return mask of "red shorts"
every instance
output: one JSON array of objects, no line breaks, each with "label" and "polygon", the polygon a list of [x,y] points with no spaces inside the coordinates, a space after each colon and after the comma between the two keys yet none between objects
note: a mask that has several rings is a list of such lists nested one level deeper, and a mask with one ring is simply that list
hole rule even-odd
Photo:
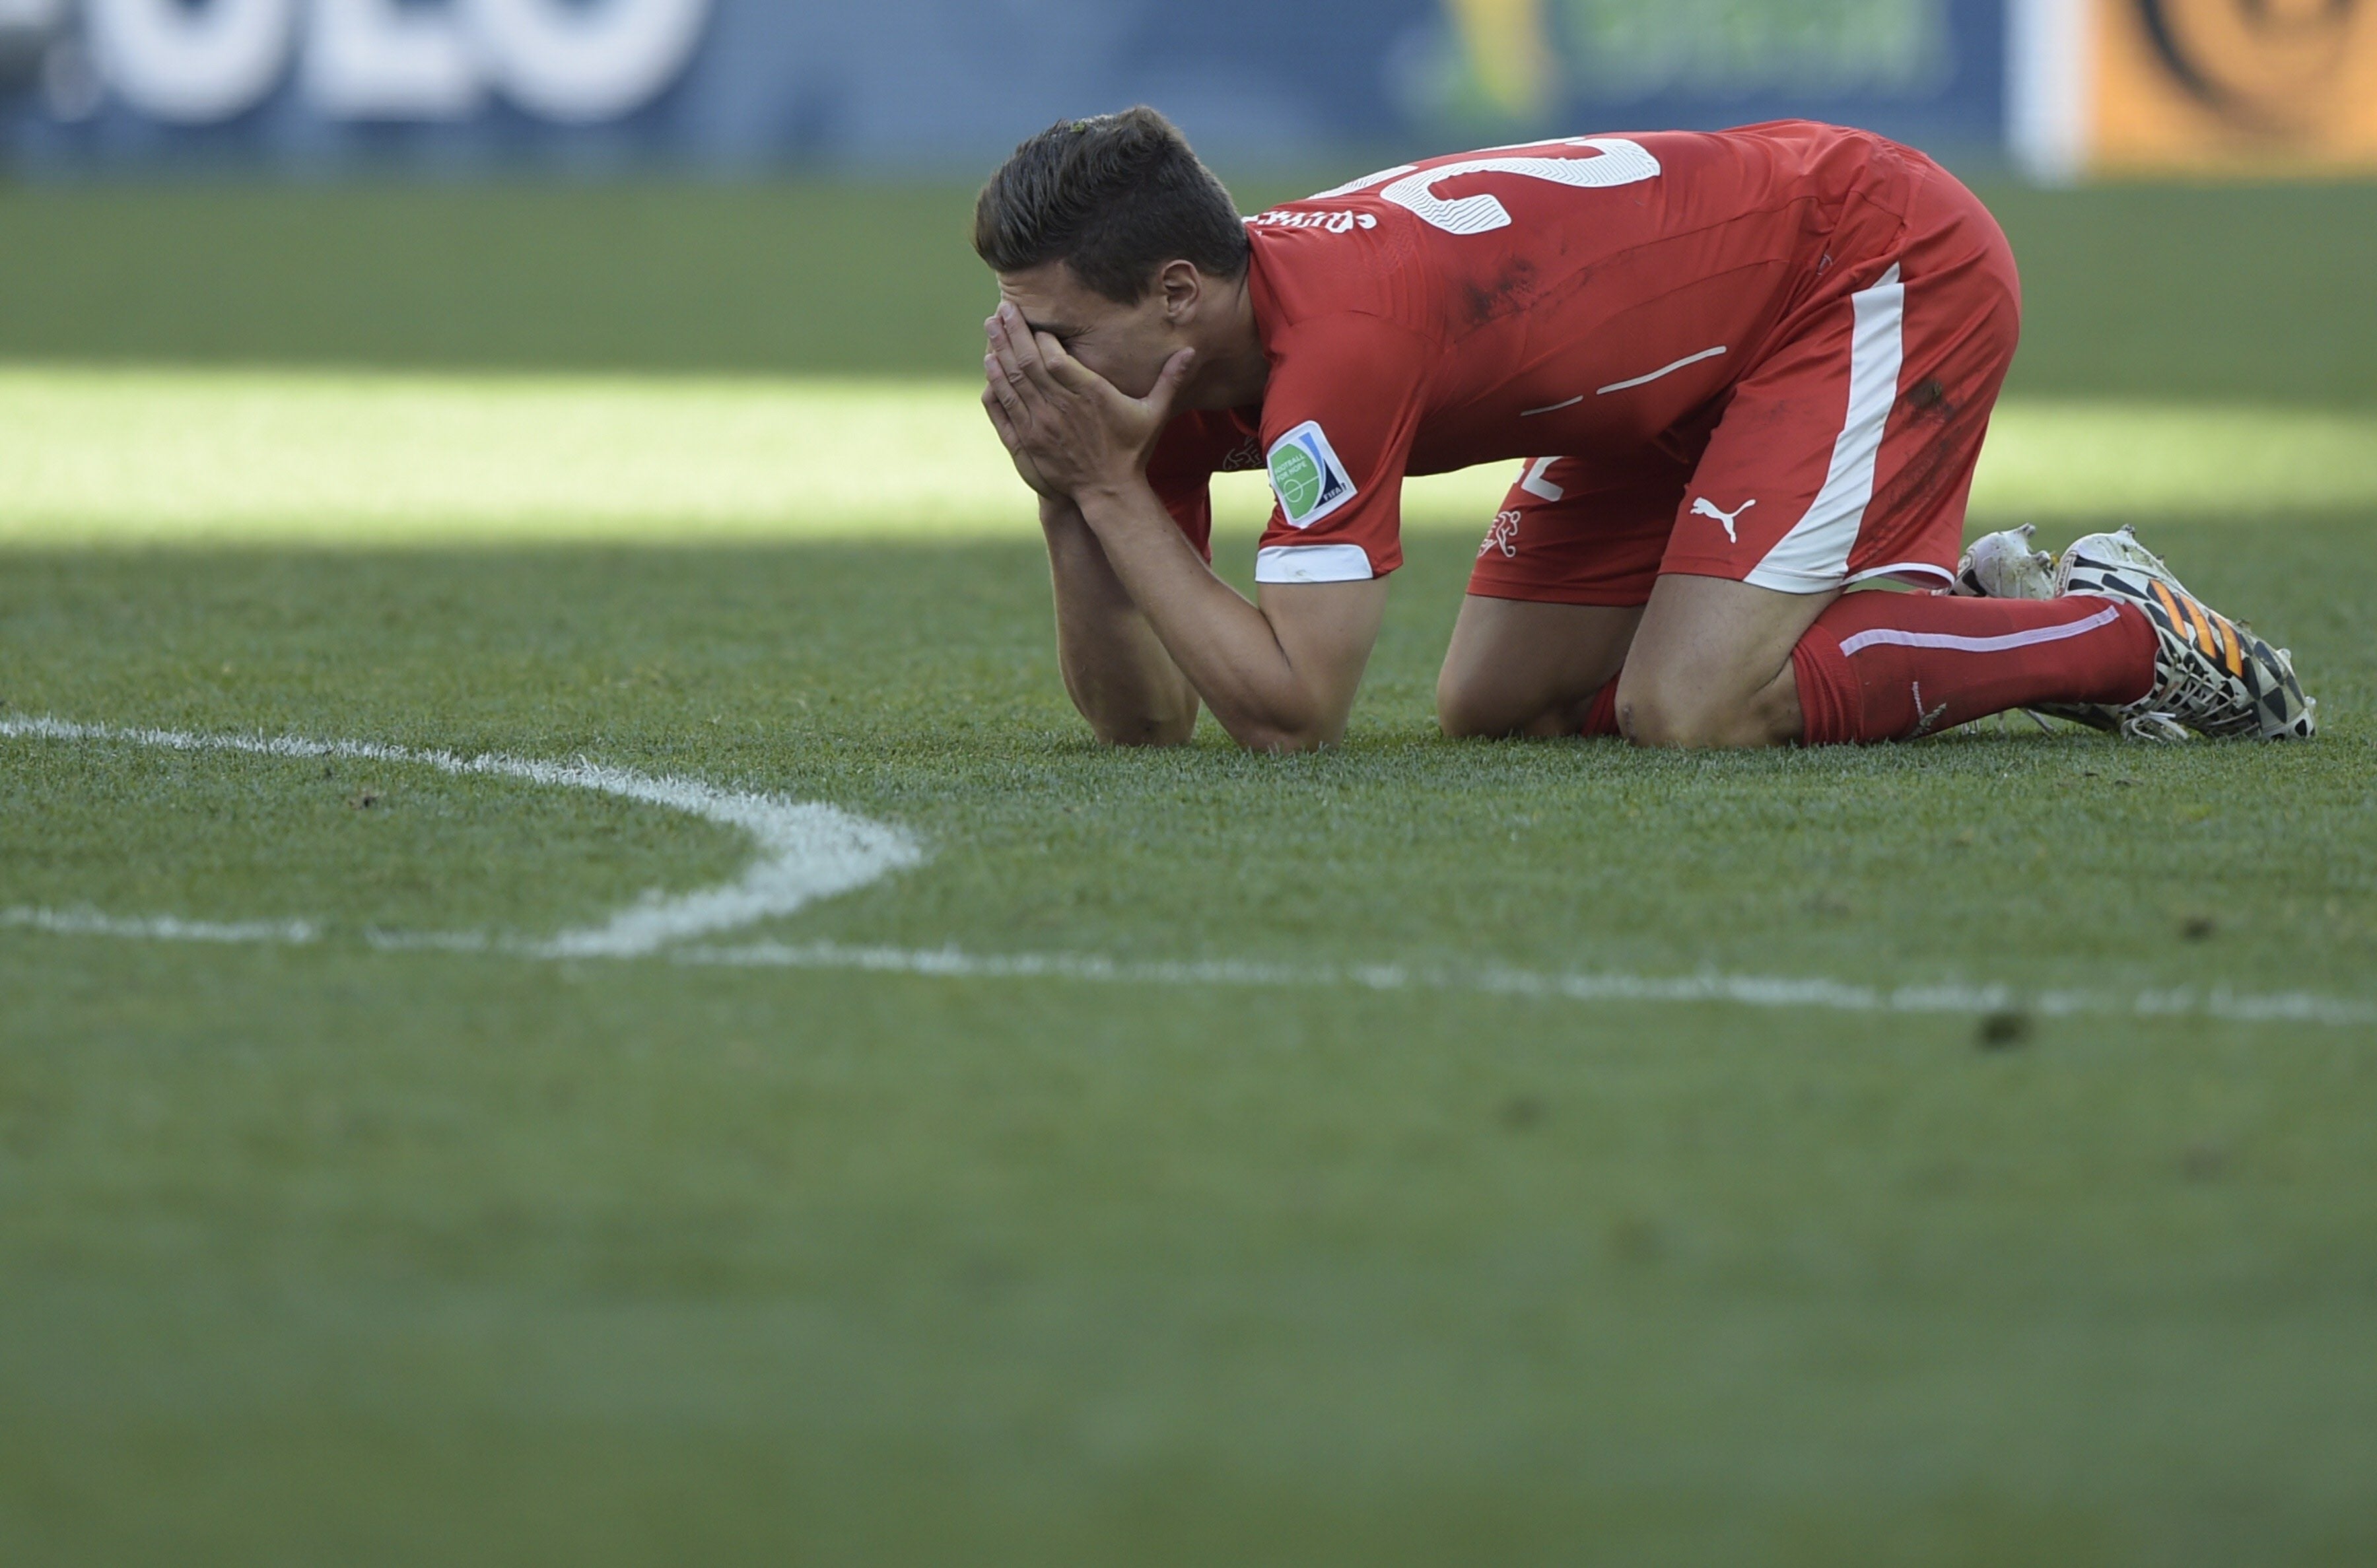
[{"label": "red shorts", "polygon": [[1561,456],[1530,461],[1480,548],[1468,592],[1485,597],[1585,604],[1638,605],[1662,572],[1720,577],[1794,593],[1814,593],[1882,575],[1951,582],[1977,455],[2019,333],[2019,285],[2011,249],[1989,210],[1944,171],[1926,165],[1903,229],[1881,253],[1837,261],[1834,276],[1779,323],[1697,449],[1678,457],[1647,450],[1630,465]]}]

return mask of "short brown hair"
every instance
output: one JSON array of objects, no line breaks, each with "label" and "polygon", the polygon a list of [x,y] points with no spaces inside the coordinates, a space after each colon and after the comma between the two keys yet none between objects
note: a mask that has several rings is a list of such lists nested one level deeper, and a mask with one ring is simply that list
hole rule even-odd
[{"label": "short brown hair", "polygon": [[993,270],[1011,273],[1061,259],[1094,293],[1130,305],[1144,297],[1163,264],[1185,258],[1210,274],[1234,279],[1244,273],[1249,250],[1243,221],[1224,186],[1196,156],[1177,128],[1155,110],[1142,105],[1117,114],[1057,123],[1021,144],[982,189],[975,208],[973,245]]}]

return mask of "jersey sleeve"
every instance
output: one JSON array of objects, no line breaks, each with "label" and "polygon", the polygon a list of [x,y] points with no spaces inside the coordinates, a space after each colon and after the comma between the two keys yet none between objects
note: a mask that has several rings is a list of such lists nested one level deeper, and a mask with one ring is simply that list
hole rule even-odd
[{"label": "jersey sleeve", "polygon": [[1346,312],[1298,323],[1273,344],[1274,365],[1263,402],[1262,439],[1275,505],[1260,546],[1255,576],[1259,583],[1355,581],[1383,576],[1400,567],[1400,491],[1426,392],[1439,355],[1421,333],[1380,317]]},{"label": "jersey sleeve", "polygon": [[1252,437],[1226,415],[1194,411],[1174,418],[1164,429],[1149,460],[1146,474],[1151,487],[1183,533],[1209,563],[1212,559],[1210,476],[1215,471],[1254,466],[1257,460]]}]

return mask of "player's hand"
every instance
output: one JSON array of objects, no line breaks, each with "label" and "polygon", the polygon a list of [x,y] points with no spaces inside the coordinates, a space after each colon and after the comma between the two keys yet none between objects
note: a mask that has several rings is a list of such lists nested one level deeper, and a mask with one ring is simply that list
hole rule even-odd
[{"label": "player's hand", "polygon": [[[1020,437],[994,387],[986,386],[981,399],[991,423],[1021,479],[1035,493],[1045,499],[1063,500],[1067,496],[1043,475],[1028,453],[1021,449]],[[995,374],[996,361],[985,356],[986,376]]]},{"label": "player's hand", "polygon": [[1166,363],[1147,398],[1132,399],[1069,355],[1053,336],[1031,333],[1015,307],[1003,302],[985,326],[991,352],[985,361],[988,393],[1007,421],[1000,431],[1021,465],[1026,459],[1040,478],[1069,497],[1093,487],[1122,485],[1141,474],[1193,362],[1193,350],[1177,351]]}]

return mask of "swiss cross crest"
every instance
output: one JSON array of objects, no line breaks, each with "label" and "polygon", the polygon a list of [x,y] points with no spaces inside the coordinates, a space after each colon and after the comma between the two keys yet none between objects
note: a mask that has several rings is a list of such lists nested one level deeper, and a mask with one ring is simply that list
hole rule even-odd
[{"label": "swiss cross crest", "polygon": [[1480,559],[1498,550],[1505,558],[1514,558],[1517,553],[1522,513],[1515,509],[1505,509],[1497,514],[1478,551]]}]

